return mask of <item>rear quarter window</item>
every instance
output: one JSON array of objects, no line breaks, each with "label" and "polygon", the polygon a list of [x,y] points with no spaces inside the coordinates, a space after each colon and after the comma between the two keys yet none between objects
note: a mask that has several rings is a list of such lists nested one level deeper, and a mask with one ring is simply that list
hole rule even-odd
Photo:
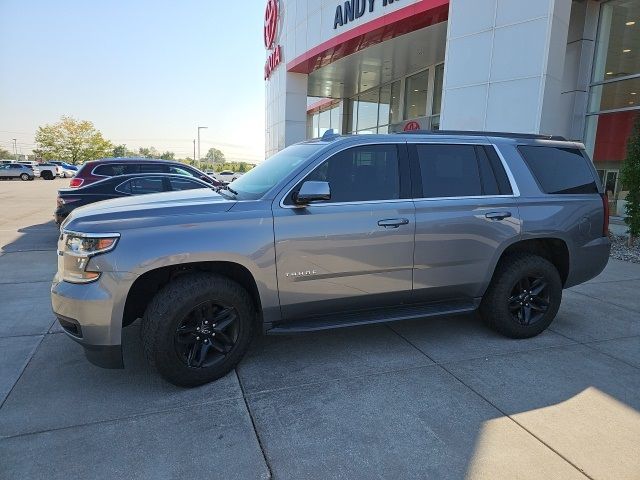
[{"label": "rear quarter window", "polygon": [[541,146],[519,146],[518,149],[543,192],[549,194],[583,194],[598,193],[598,188],[593,171],[589,164],[589,160],[579,149]]},{"label": "rear quarter window", "polygon": [[100,165],[94,168],[92,173],[95,175],[110,177],[128,174],[139,173],[139,165],[133,164],[103,164],[105,165]]}]

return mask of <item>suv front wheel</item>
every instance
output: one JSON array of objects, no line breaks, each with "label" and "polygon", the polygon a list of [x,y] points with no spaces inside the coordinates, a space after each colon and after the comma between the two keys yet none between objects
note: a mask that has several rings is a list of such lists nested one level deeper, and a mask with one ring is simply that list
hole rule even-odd
[{"label": "suv front wheel", "polygon": [[522,253],[507,256],[500,261],[490,285],[481,303],[480,312],[482,319],[493,329],[506,336],[513,338],[530,338],[543,332],[553,321],[559,309],[562,297],[562,282],[556,267],[546,259],[534,254]]},{"label": "suv front wheel", "polygon": [[213,381],[225,375],[234,368],[244,355],[254,334],[256,321],[256,313],[253,301],[245,289],[237,283],[223,276],[207,273],[192,273],[176,278],[157,293],[147,308],[143,318],[141,331],[145,354],[148,360],[166,380],[178,386],[193,387]]}]

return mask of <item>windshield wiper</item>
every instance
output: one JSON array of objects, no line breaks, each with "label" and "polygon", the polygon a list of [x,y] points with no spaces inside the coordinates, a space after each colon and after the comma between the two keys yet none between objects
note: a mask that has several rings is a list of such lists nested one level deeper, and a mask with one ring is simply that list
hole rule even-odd
[{"label": "windshield wiper", "polygon": [[220,187],[215,191],[219,193],[220,193],[221,190],[227,190],[230,192],[235,196],[239,195],[237,194],[239,193],[227,185],[225,185]]}]

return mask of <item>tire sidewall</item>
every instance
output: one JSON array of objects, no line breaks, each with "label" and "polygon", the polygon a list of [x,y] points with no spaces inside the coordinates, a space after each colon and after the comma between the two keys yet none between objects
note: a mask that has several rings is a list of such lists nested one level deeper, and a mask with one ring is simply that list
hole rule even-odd
[{"label": "tire sidewall", "polygon": [[21,180],[24,181],[28,181],[29,179],[29,175],[25,173],[24,173],[20,175]]},{"label": "tire sidewall", "polygon": [[[243,290],[232,289],[208,288],[203,284],[185,293],[181,292],[182,300],[170,304],[165,313],[164,318],[159,319],[156,348],[151,360],[162,375],[174,383],[190,386],[209,382],[223,376],[237,364],[244,354],[253,336],[255,320],[255,314],[248,295],[242,295]],[[205,368],[191,368],[187,366],[176,351],[174,345],[176,328],[195,307],[207,301],[213,301],[226,306],[233,307],[238,315],[238,339],[232,350],[221,363]]]},{"label": "tire sidewall", "polygon": [[[484,305],[483,316],[490,317],[489,324],[501,333],[514,338],[529,338],[537,335],[544,331],[552,322],[557,314],[562,300],[562,282],[556,268],[544,258],[532,255],[515,259],[512,265],[508,264],[498,272],[499,276],[490,288],[488,305]],[[543,318],[531,325],[521,325],[514,319],[508,306],[508,302],[516,283],[526,276],[541,277],[548,281],[549,301],[549,307]]]}]

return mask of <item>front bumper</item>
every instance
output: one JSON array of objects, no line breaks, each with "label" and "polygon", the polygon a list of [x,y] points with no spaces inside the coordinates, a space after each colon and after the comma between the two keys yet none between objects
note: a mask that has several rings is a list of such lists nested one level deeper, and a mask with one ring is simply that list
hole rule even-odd
[{"label": "front bumper", "polygon": [[133,275],[104,271],[97,281],[86,284],[74,284],[62,281],[56,276],[53,281],[51,289],[52,309],[64,331],[69,337],[83,346],[88,360],[95,365],[105,368],[123,368],[121,341],[122,320],[126,295],[133,280]]}]

